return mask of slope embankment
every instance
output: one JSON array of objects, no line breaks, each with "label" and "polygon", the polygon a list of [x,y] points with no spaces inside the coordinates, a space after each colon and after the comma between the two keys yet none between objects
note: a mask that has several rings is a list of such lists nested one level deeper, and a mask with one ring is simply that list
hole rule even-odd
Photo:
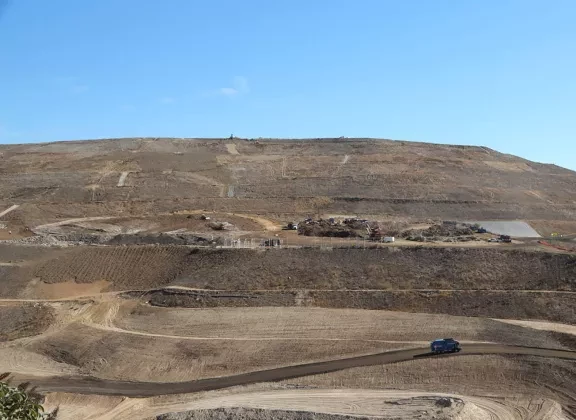
[{"label": "slope embankment", "polygon": [[289,249],[267,250],[233,249],[203,249],[174,246],[112,246],[102,247],[51,248],[42,252],[9,252],[11,262],[16,256],[22,260],[14,265],[1,267],[4,273],[0,278],[0,298],[64,298],[97,292],[138,290],[136,296],[146,295],[147,301],[156,306],[195,307],[307,306],[312,307],[372,309],[520,319],[537,319],[576,324],[576,256],[519,250],[419,247],[368,249]]},{"label": "slope embankment", "polygon": [[84,247],[53,252],[50,258],[41,258],[31,263],[30,275],[45,283],[59,283],[69,281],[88,283],[103,280],[111,281],[113,290],[143,289],[174,285],[205,289],[234,290],[279,290],[294,289],[317,290],[414,290],[423,289],[446,290],[533,290],[576,291],[576,256],[515,250],[416,247],[375,249],[334,249],[330,250],[306,249],[255,250],[241,249],[195,249],[173,246],[120,246],[116,247]]},{"label": "slope embankment", "polygon": [[[167,288],[141,292],[129,292],[123,295],[128,298],[143,298],[151,305],[161,307],[186,308],[247,307],[301,307],[346,308],[424,313],[511,319],[533,319],[576,324],[576,315],[573,309],[576,305],[576,292],[535,291],[517,290],[442,290],[424,289],[416,290],[266,290],[252,291],[192,290],[177,288]],[[553,304],[554,311],[549,310]]]}]

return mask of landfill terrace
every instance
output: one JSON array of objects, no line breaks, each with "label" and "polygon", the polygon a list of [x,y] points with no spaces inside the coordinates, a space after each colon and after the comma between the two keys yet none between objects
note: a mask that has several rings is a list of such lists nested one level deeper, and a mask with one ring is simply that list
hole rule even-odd
[{"label": "landfill terrace", "polygon": [[[313,140],[139,138],[0,146],[0,372],[10,372],[11,382],[28,383],[43,396],[47,410],[58,408],[58,419],[71,420],[275,418],[336,420],[433,418],[463,420],[504,419],[576,419],[576,173],[556,166],[536,163],[481,147],[437,145],[369,139],[317,139]],[[460,350],[436,354],[430,342],[458,340]]]}]

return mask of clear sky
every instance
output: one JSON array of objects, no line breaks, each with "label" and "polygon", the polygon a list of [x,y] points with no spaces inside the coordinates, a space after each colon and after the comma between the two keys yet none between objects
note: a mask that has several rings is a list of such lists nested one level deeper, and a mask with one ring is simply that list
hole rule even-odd
[{"label": "clear sky", "polygon": [[576,0],[567,0],[195,0],[0,0],[8,3],[0,17],[0,143],[14,143],[109,137],[157,136],[194,137],[221,137],[233,134],[242,137],[376,137],[445,143],[482,145],[538,161],[556,163],[576,170]]}]

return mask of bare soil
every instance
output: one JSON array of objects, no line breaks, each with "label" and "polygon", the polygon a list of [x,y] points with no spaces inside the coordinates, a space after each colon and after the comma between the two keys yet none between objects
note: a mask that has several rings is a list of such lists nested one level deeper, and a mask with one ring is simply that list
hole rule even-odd
[{"label": "bare soil", "polygon": [[[41,334],[48,326],[33,318],[35,326],[45,328],[10,336],[12,339],[39,334],[25,341],[14,341],[0,347],[0,370],[28,373],[51,374],[78,374],[105,379],[152,382],[179,382],[230,375],[290,365],[417,347],[416,353],[426,351],[428,340],[445,334],[457,336],[470,349],[478,347],[483,352],[482,342],[514,344],[523,346],[565,349],[576,349],[576,339],[572,336],[507,324],[492,320],[421,314],[394,313],[382,311],[344,310],[301,308],[227,308],[195,310],[155,308],[128,301],[105,301],[101,303],[86,301],[51,302],[55,320],[48,334]],[[10,322],[6,327],[7,332],[17,330]],[[42,322],[50,318],[42,316]],[[17,310],[18,304],[12,303]]]},{"label": "bare soil", "polygon": [[377,342],[345,341],[324,341],[314,342],[298,340],[289,340],[195,339],[116,332],[80,325],[71,325],[65,329],[34,341],[27,349],[58,362],[78,368],[81,374],[107,379],[153,382],[177,382],[222,376],[299,363],[303,361],[314,361],[334,357],[341,357],[378,352],[406,347],[406,345]]},{"label": "bare soil", "polygon": [[[191,209],[315,215],[319,211],[340,214],[358,213],[468,220],[516,219],[533,220],[573,220],[576,210],[573,203],[575,173],[553,165],[539,164],[481,147],[453,146],[371,139],[264,140],[258,143],[239,140],[234,145],[238,154],[230,154],[228,140],[135,138],[31,145],[0,145],[3,158],[0,164],[0,194],[5,200],[4,209],[15,203],[22,206],[5,217],[23,222],[101,214],[123,216]],[[117,185],[122,172],[130,172],[122,188]],[[328,197],[321,206],[312,197]],[[231,185],[234,191],[233,198],[227,195]]]},{"label": "bare soil", "polygon": [[99,294],[110,288],[111,283],[105,280],[102,280],[90,283],[80,283],[72,281],[57,283],[48,283],[33,280],[20,295],[21,298],[36,298],[40,296],[45,299],[61,299],[90,296]]},{"label": "bare soil", "polygon": [[[191,249],[182,234],[206,237],[214,231],[199,215],[208,211],[217,222],[229,222],[227,237],[287,237],[276,221],[293,221],[330,214],[366,215],[422,230],[441,220],[529,220],[540,233],[576,234],[576,173],[553,165],[539,164],[484,148],[363,139],[267,140],[256,142],[243,140],[142,138],[0,146],[0,212],[15,207],[0,218],[0,240],[20,238],[29,246],[0,245],[0,297],[28,299],[84,297],[34,305],[12,301],[0,302],[0,369],[34,377],[45,389],[141,396],[206,390],[213,386],[245,385],[261,380],[274,380],[350,367],[345,371],[288,380],[283,386],[307,387],[299,395],[261,393],[256,399],[237,395],[238,406],[225,405],[233,398],[200,401],[205,395],[174,396],[174,400],[101,399],[94,406],[110,404],[88,413],[84,399],[75,397],[63,398],[68,418],[85,418],[89,413],[96,420],[151,417],[177,411],[201,410],[174,418],[279,417],[329,419],[323,413],[339,404],[354,408],[366,403],[366,388],[385,388],[468,394],[480,412],[456,420],[561,418],[551,399],[562,403],[567,417],[576,418],[576,374],[573,361],[560,360],[553,350],[509,347],[504,344],[564,349],[576,349],[576,338],[551,327],[543,330],[474,317],[556,321],[576,325],[576,255],[528,251],[521,244],[504,247],[481,243],[475,247],[391,247],[379,249],[297,249],[263,250]],[[516,354],[410,360],[433,338],[448,335],[459,337],[473,354],[508,352]],[[354,399],[316,393],[324,401],[312,404],[312,388],[321,386],[360,395]],[[70,237],[89,244],[96,236],[117,236],[114,246],[70,246]],[[229,378],[233,374],[331,359],[327,365],[299,366]],[[341,358],[419,345],[423,347],[394,354],[346,359]],[[373,395],[370,414],[380,415],[386,397]],[[31,234],[51,233],[50,242]],[[197,378],[215,378],[201,383],[185,383]],[[337,411],[340,420],[352,413]],[[111,291],[124,291],[120,300]],[[354,367],[393,362],[383,366]],[[293,412],[303,406],[307,413]]]},{"label": "bare soil", "polygon": [[326,388],[358,388],[419,390],[423,391],[457,393],[467,395],[480,395],[486,398],[525,398],[534,397],[554,399],[562,404],[569,418],[576,416],[576,398],[574,385],[576,381],[576,367],[573,362],[547,359],[543,360],[530,357],[488,356],[471,356],[465,358],[421,360],[415,360],[400,364],[355,368],[349,370],[284,381],[288,384]]},{"label": "bare soil", "polygon": [[534,321],[512,320],[500,320],[501,322],[505,322],[513,325],[517,325],[521,326],[535,329],[540,330],[550,331],[554,331],[566,334],[576,335],[576,326],[572,325],[558,323],[554,323],[542,321]]},{"label": "bare soil", "polygon": [[557,233],[566,236],[576,236],[576,221],[563,221],[541,220],[532,220],[528,223],[544,237],[548,237],[553,234]]},{"label": "bare soil", "polygon": [[61,404],[71,409],[59,412],[64,420],[77,420],[90,407],[95,414],[91,419],[96,420],[125,419],[137,417],[179,419],[198,418],[202,419],[247,417],[263,420],[274,418],[305,418],[328,419],[359,418],[407,420],[417,418],[427,418],[465,420],[566,420],[560,405],[553,400],[544,398],[488,398],[429,392],[394,390],[352,389],[334,389],[282,386],[266,384],[200,394],[195,397],[177,396],[119,400],[109,397],[76,396],[59,393],[50,395],[47,402],[52,407]]},{"label": "bare soil", "polygon": [[[163,419],[209,419],[244,418],[248,414],[257,419],[283,418],[292,419],[383,419],[400,420],[404,419],[469,420],[535,420],[539,419],[564,420],[561,407],[552,400],[541,398],[513,398],[505,399],[474,397],[442,393],[417,392],[389,390],[349,389],[330,390],[308,388],[253,392],[212,398],[208,397],[191,405],[204,408],[186,413],[176,413],[159,417]],[[205,409],[218,405],[219,401],[221,408]],[[305,407],[308,411],[302,412]]]},{"label": "bare soil", "polygon": [[214,232],[211,223],[229,223],[229,230],[254,232],[263,230],[263,225],[247,217],[242,217],[231,214],[208,212],[204,213],[210,220],[201,219],[202,211],[187,214],[159,214],[148,217],[107,217],[101,220],[78,220],[72,219],[69,223],[62,222],[34,227],[34,231],[47,231],[62,234],[82,233],[134,234],[147,234],[151,235],[172,232],[205,234]]},{"label": "bare soil", "polygon": [[576,348],[576,337],[571,341],[569,336],[543,330],[539,331],[521,326],[509,325],[492,319],[438,315],[426,313],[408,313],[384,311],[370,311],[355,309],[287,308],[227,308],[191,310],[160,308],[139,305],[135,307],[127,306],[121,310],[115,324],[122,329],[153,334],[210,338],[281,340],[285,339],[318,341],[323,340],[336,342],[346,340],[362,342],[372,341],[428,344],[431,339],[442,336],[457,336],[460,341],[505,343],[517,345],[556,348]]},{"label": "bare soil", "polygon": [[[172,395],[224,389],[242,385],[249,385],[262,382],[276,382],[293,378],[324,374],[359,367],[393,364],[419,359],[438,358],[427,353],[427,348],[413,348],[325,361],[288,366],[210,379],[179,382],[161,383],[126,381],[100,380],[89,377],[80,377],[68,378],[64,377],[38,378],[33,379],[33,384],[38,386],[38,390],[53,391],[74,392],[105,395],[120,395],[130,397],[145,397],[165,395]],[[463,352],[457,355],[453,354],[440,356],[447,359],[459,356],[493,354],[513,355],[517,357],[528,356],[545,357],[571,361],[576,360],[576,352],[502,345],[496,344],[468,344]]]},{"label": "bare soil", "polygon": [[27,304],[19,306],[0,306],[0,342],[9,341],[40,334],[48,328],[54,320],[54,312],[49,306],[37,304]]}]

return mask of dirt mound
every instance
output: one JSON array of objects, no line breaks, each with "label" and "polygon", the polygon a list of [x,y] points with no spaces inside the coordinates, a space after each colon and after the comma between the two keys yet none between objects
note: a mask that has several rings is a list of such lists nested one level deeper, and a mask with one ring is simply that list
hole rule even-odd
[{"label": "dirt mound", "polygon": [[351,219],[347,219],[342,222],[336,221],[333,219],[326,220],[322,219],[317,220],[307,219],[298,224],[298,234],[306,236],[329,237],[351,238],[358,237],[368,237],[367,227],[369,226],[367,221]]},{"label": "dirt mound", "polygon": [[442,224],[435,224],[425,229],[415,229],[406,231],[401,234],[401,237],[407,237],[411,235],[418,234],[424,237],[430,238],[431,237],[443,237],[466,236],[472,235],[476,232],[469,226],[464,225],[456,223],[446,222]]},{"label": "dirt mound", "polygon": [[14,340],[21,338],[40,334],[48,328],[54,320],[54,312],[50,307],[38,304],[27,304],[20,306],[0,306],[0,342]]},{"label": "dirt mound", "polygon": [[425,229],[412,229],[404,231],[399,236],[408,240],[423,242],[441,241],[450,242],[458,241],[463,242],[478,240],[479,239],[474,236],[475,232],[470,225],[463,224],[455,222],[445,222],[441,224],[435,224]]}]

